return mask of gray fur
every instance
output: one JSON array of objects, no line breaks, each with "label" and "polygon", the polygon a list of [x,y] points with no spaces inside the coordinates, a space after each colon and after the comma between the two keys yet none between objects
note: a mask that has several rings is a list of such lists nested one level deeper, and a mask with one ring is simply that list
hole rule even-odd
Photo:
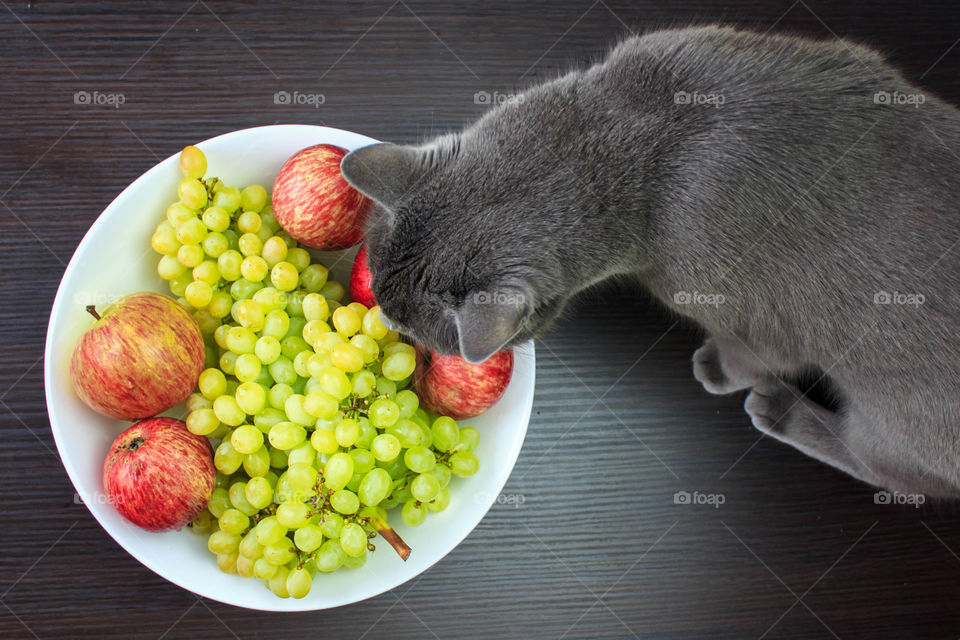
[{"label": "gray fur", "polygon": [[[856,477],[896,491],[960,496],[960,255],[957,219],[960,198],[960,112],[908,83],[874,51],[845,41],[820,42],[707,27],[654,33],[625,41],[602,63],[525,91],[518,101],[498,107],[459,134],[444,136],[420,147],[372,147],[349,154],[342,165],[347,179],[380,202],[368,225],[373,288],[385,315],[416,339],[445,352],[460,351],[472,359],[541,333],[576,292],[610,276],[634,276],[670,309],[699,323],[711,336],[694,357],[695,375],[712,394],[749,390],[745,407],[758,429]],[[837,411],[815,404],[788,381],[811,368],[829,375],[841,402]],[[923,97],[923,104],[884,104],[883,93]],[[683,105],[677,94],[701,96]],[[883,305],[883,291],[901,296]]]}]

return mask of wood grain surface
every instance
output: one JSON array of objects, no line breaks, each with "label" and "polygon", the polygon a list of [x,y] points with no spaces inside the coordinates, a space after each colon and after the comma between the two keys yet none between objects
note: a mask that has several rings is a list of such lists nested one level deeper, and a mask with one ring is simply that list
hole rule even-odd
[{"label": "wood grain surface", "polygon": [[[911,78],[950,101],[960,104],[960,7],[954,2],[699,1],[653,2],[261,2],[6,2],[0,2],[0,428],[0,638],[467,638],[872,638],[960,638],[960,515],[955,505],[894,506],[874,504],[874,491],[774,441],[759,437],[742,410],[743,397],[712,398],[692,379],[689,358],[701,338],[635,291],[606,287],[583,296],[574,311],[539,345],[534,413],[519,461],[504,493],[520,504],[498,504],[458,548],[419,578],[379,597],[341,609],[303,614],[261,614],[198,598],[156,576],[119,548],[75,498],[53,443],[45,411],[41,359],[48,312],[65,265],[86,230],[113,197],[142,172],[187,144],[246,126],[292,122],[331,125],[395,142],[413,141],[465,124],[485,111],[477,92],[500,96],[594,59],[629,32],[710,21],[831,38],[844,35],[879,47]],[[674,504],[676,491],[723,494],[722,506]],[[121,106],[76,104],[77,91],[123,94]],[[277,91],[324,95],[323,105],[276,105]]]}]

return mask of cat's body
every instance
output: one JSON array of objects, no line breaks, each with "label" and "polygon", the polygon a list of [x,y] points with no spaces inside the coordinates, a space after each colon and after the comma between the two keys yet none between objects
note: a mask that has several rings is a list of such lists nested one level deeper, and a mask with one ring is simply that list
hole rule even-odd
[{"label": "cat's body", "polygon": [[[385,315],[430,346],[476,359],[542,331],[576,291],[613,275],[637,277],[663,304],[701,324],[711,336],[694,357],[694,374],[712,394],[750,389],[745,406],[757,428],[865,481],[899,491],[960,497],[960,248],[952,249],[960,237],[960,111],[908,84],[873,51],[843,42],[813,42],[710,27],[657,33],[623,42],[603,63],[526,91],[516,102],[494,109],[465,131],[416,148],[380,145],[350,154],[342,166],[348,179],[380,204],[368,232],[375,291]],[[828,374],[840,398],[837,412],[818,405],[785,380],[812,369]]]}]

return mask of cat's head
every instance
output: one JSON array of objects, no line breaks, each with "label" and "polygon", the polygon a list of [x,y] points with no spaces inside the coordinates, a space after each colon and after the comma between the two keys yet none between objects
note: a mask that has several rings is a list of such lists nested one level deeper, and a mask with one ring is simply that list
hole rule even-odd
[{"label": "cat's head", "polygon": [[542,218],[543,203],[518,174],[522,167],[502,165],[503,157],[492,157],[483,144],[472,144],[459,135],[442,137],[425,146],[373,145],[351,152],[341,163],[346,180],[377,204],[368,217],[366,239],[373,291],[386,324],[441,353],[459,353],[469,361],[480,362],[496,352],[532,337],[557,315],[563,302],[560,265],[547,236],[552,231]]}]

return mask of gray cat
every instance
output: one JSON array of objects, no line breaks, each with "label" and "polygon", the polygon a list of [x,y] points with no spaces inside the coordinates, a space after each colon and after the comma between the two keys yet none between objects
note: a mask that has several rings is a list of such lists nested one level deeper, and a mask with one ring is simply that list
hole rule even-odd
[{"label": "gray cat", "polygon": [[[960,111],[908,83],[874,51],[843,41],[821,42],[708,27],[654,33],[622,42],[604,62],[533,88],[493,110],[459,134],[443,136],[421,146],[374,145],[350,153],[341,164],[348,181],[378,203],[367,225],[373,289],[388,321],[423,344],[476,361],[544,331],[574,293],[610,277],[635,277],[670,309],[701,324],[710,336],[694,356],[694,375],[711,394],[749,390],[744,407],[758,429],[864,481],[896,491],[944,497],[960,497],[960,252],[957,219],[960,200]],[[838,406],[830,407],[807,398],[792,381],[811,369],[831,379]]]}]

